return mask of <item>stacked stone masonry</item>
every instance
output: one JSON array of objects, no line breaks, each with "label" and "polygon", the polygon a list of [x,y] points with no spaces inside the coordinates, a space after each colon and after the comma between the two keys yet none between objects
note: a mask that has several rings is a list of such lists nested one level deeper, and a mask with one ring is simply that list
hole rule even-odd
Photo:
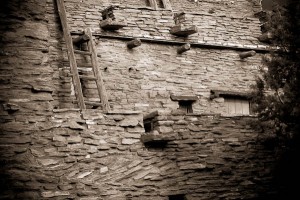
[{"label": "stacked stone masonry", "polygon": [[[0,154],[0,170],[1,182],[0,199],[39,199],[114,200],[168,200],[170,195],[185,194],[188,200],[220,199],[249,199],[262,198],[277,193],[271,184],[276,156],[272,149],[268,149],[257,139],[260,133],[249,126],[249,122],[257,119],[249,116],[226,116],[223,98],[210,99],[210,90],[215,89],[248,92],[261,66],[261,58],[268,48],[256,39],[260,34],[260,22],[254,15],[258,8],[256,0],[212,1],[190,1],[170,0],[173,10],[149,8],[145,0],[85,0],[65,0],[69,26],[74,33],[92,27],[97,47],[99,62],[112,111],[106,114],[100,109],[79,110],[76,102],[65,44],[55,0],[33,0],[21,1],[1,1],[0,38],[1,47],[0,54]],[[155,134],[171,136],[172,140],[164,146],[150,146],[142,142],[141,137],[145,135],[143,115],[157,109],[159,114],[155,117]],[[118,20],[126,20],[128,26],[115,32],[105,31],[100,28],[101,10],[113,4],[120,7],[114,11]],[[186,38],[176,37],[168,32],[175,25],[173,14],[185,11],[186,23],[198,26],[198,32]],[[191,95],[197,98],[193,106],[194,114],[177,113],[178,102],[171,100],[170,95]],[[90,82],[82,82],[85,98],[98,101],[94,84]],[[141,46],[131,49],[126,47],[129,38],[142,38],[152,42],[143,41]],[[179,44],[186,43],[205,45],[208,47],[192,46],[190,50],[179,55],[177,51]],[[239,55],[243,48],[257,50],[257,55],[241,60]],[[88,61],[83,57],[77,57],[80,62]],[[87,70],[81,69],[80,73],[91,73]],[[221,45],[225,48],[214,48]]]}]

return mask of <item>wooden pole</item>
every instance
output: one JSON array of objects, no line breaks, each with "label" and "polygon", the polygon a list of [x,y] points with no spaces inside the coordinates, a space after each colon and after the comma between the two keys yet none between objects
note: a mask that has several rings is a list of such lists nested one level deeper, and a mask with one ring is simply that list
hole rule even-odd
[{"label": "wooden pole", "polygon": [[181,46],[177,49],[177,53],[180,54],[181,54],[186,51],[190,50],[191,45],[188,43],[186,44],[185,44]]},{"label": "wooden pole", "polygon": [[253,50],[251,51],[243,52],[239,54],[239,57],[242,59],[249,57],[255,56],[256,54],[257,53]]},{"label": "wooden pole", "polygon": [[137,47],[141,45],[141,40],[139,39],[135,39],[133,40],[132,40],[127,43],[127,47],[130,49]]},{"label": "wooden pole", "polygon": [[72,39],[70,33],[67,22],[66,10],[65,9],[64,0],[57,0],[56,3],[57,1],[58,12],[60,17],[61,23],[63,29],[64,37],[66,43],[68,56],[70,64],[70,70],[72,75],[75,92],[76,97],[78,101],[78,104],[81,110],[86,109],[84,101],[82,92],[81,85],[77,68],[76,58],[75,57],[74,52]]},{"label": "wooden pole", "polygon": [[106,112],[110,110],[107,94],[104,85],[101,73],[99,70],[99,68],[97,56],[96,50],[94,42],[92,38],[92,34],[90,30],[91,29],[88,29],[85,31],[90,38],[90,40],[88,43],[88,47],[92,54],[91,56],[91,60],[93,67],[94,74],[97,80],[96,82],[98,90],[98,91],[102,105],[103,110]]}]

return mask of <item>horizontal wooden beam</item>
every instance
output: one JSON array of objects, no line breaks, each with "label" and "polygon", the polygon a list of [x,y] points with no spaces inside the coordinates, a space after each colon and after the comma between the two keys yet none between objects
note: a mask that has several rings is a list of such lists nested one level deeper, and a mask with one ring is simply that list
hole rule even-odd
[{"label": "horizontal wooden beam", "polygon": [[212,99],[222,97],[232,97],[244,99],[250,99],[251,97],[251,92],[241,92],[235,91],[219,90],[211,90],[211,94],[210,99]]},{"label": "horizontal wooden beam", "polygon": [[[216,49],[224,49],[240,51],[247,51],[254,50],[258,53],[268,53],[276,50],[278,49],[266,48],[258,48],[260,47],[255,48],[247,47],[231,46],[212,44],[204,43],[190,42],[191,47],[199,48]],[[173,40],[158,39],[152,38],[146,38],[140,37],[141,42],[154,43],[158,44],[175,45],[183,45],[187,43],[185,42],[184,42]],[[136,37],[128,36],[106,35],[107,34],[98,33],[93,33],[93,36],[100,38],[118,40],[129,41],[134,39]],[[71,32],[71,34],[76,35],[80,35],[83,33],[81,32]]]}]

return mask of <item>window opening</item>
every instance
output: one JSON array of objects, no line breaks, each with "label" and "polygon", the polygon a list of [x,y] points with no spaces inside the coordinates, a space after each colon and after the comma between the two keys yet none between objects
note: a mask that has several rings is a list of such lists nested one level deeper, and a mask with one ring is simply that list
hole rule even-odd
[{"label": "window opening", "polygon": [[178,102],[179,104],[179,109],[185,111],[185,113],[193,113],[193,109],[192,107],[193,101],[183,100]]},{"label": "window opening", "polygon": [[186,200],[185,195],[183,194],[179,194],[175,195],[169,195],[169,200]]},{"label": "window opening", "polygon": [[148,133],[152,131],[153,131],[154,127],[154,125],[153,118],[151,119],[145,120],[144,123],[144,128],[146,133]]},{"label": "window opening", "polygon": [[156,111],[152,112],[148,114],[145,115],[143,119],[143,121],[145,132],[146,133],[152,132],[154,129],[155,122],[156,120],[156,116],[159,114],[157,113],[159,112]]}]

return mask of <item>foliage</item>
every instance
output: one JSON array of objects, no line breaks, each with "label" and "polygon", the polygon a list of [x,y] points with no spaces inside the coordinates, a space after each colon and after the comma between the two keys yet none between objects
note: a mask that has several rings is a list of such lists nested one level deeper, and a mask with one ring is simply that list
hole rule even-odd
[{"label": "foliage", "polygon": [[269,14],[267,18],[267,31],[271,33],[272,37],[270,41],[271,46],[275,49],[271,54],[271,56],[267,56],[262,60],[268,68],[262,69],[262,76],[258,79],[255,87],[256,89],[253,95],[253,105],[254,112],[257,112],[263,128],[270,133],[271,132],[276,134],[281,141],[292,141],[289,139],[294,139],[299,136],[300,112],[300,39],[300,0],[288,0],[288,4],[284,7],[277,5]]}]

